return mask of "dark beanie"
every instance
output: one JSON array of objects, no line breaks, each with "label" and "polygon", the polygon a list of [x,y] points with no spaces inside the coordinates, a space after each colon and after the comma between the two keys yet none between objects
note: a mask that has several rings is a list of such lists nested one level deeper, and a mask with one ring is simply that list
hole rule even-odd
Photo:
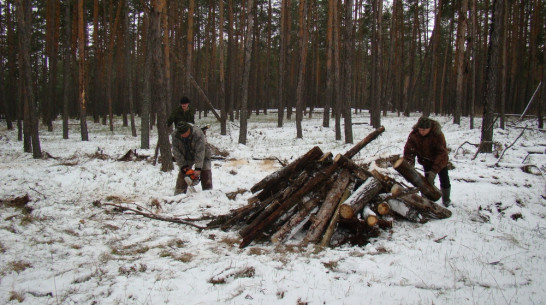
[{"label": "dark beanie", "polygon": [[189,130],[191,125],[184,121],[180,121],[182,122],[177,123],[176,128],[178,133],[183,134]]},{"label": "dark beanie", "polygon": [[189,104],[190,102],[189,98],[185,96],[183,96],[180,101],[180,104]]},{"label": "dark beanie", "polygon": [[420,117],[417,123],[417,128],[422,129],[426,129],[431,128],[432,124],[431,119],[430,119],[427,117]]}]

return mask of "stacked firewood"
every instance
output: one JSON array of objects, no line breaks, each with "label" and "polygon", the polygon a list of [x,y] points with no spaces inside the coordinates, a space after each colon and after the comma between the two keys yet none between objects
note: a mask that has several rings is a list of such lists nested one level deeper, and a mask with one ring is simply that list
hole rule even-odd
[{"label": "stacked firewood", "polygon": [[343,155],[334,156],[330,153],[325,153],[318,147],[314,147],[301,157],[277,171],[267,176],[252,187],[251,192],[255,195],[249,199],[248,204],[225,215],[220,216],[209,223],[207,227],[219,227],[225,230],[237,227],[242,238],[241,248],[248,246],[253,241],[269,240],[275,243],[286,242],[299,235],[301,245],[316,244],[323,246],[334,246],[343,242],[350,242],[366,240],[372,236],[377,236],[380,229],[392,228],[394,217],[402,217],[412,221],[423,222],[431,218],[445,218],[451,215],[450,211],[417,194],[418,191],[434,200],[438,199],[439,191],[428,183],[413,167],[401,159],[396,162],[394,167],[417,188],[409,188],[393,179],[374,170],[370,171],[351,160],[361,149],[380,135],[385,129],[381,127],[374,131]]}]

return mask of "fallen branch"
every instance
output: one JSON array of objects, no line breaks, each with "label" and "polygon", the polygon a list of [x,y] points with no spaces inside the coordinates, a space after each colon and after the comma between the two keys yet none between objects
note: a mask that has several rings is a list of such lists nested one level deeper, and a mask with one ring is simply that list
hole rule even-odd
[{"label": "fallen branch", "polygon": [[[133,208],[113,203],[102,203],[105,205],[112,206],[121,210],[126,211],[130,211],[138,215],[153,219],[170,222],[175,223],[183,224],[195,227],[199,229],[207,229],[207,227],[200,226],[190,222],[175,217],[163,216],[154,213],[136,204],[134,205],[138,208]],[[145,212],[141,210],[147,210]]]},{"label": "fallen branch", "polygon": [[508,146],[503,150],[500,156],[497,160],[495,164],[495,166],[499,164],[500,161],[504,155],[504,153],[516,143],[519,138],[523,135],[527,128],[528,127],[525,127],[516,139]]},{"label": "fallen branch", "polygon": [[454,157],[456,157],[458,153],[459,149],[461,149],[463,145],[467,144],[472,145],[475,147],[479,147],[480,145],[481,144],[477,144],[471,143],[467,141],[464,142],[459,146],[455,152]]}]

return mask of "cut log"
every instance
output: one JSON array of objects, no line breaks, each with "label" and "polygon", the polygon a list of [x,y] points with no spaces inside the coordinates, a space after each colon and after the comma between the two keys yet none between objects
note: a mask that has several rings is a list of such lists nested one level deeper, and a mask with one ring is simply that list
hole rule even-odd
[{"label": "cut log", "polygon": [[387,201],[393,213],[399,216],[410,221],[420,223],[424,223],[428,221],[423,215],[421,215],[420,211],[407,205],[402,201],[398,199],[391,198]]},{"label": "cut log", "polygon": [[371,133],[365,138],[358,143],[348,151],[344,154],[344,156],[350,159],[355,155],[364,147],[379,136],[381,133],[385,131],[385,130],[384,126],[381,126]]},{"label": "cut log", "polygon": [[292,174],[301,170],[309,163],[320,158],[324,154],[319,147],[315,146],[304,155],[281,169],[267,176],[257,183],[251,188],[251,192],[254,193],[267,187],[270,185],[275,185],[280,181],[284,179],[288,179]]},{"label": "cut log", "polygon": [[362,219],[364,219],[370,227],[376,226],[378,222],[378,218],[376,214],[368,207],[370,206],[366,206],[363,210],[362,217],[363,215]]},{"label": "cut log", "polygon": [[390,213],[390,208],[387,202],[385,201],[377,201],[373,202],[370,202],[369,206],[374,212],[382,216],[387,215]]},{"label": "cut log", "polygon": [[431,200],[435,201],[441,198],[441,192],[435,186],[428,183],[424,176],[417,172],[413,166],[402,157],[396,161],[393,167],[397,171],[407,180],[420,190],[424,196]]},{"label": "cut log", "polygon": [[376,179],[374,177],[370,177],[341,205],[340,210],[340,216],[344,219],[349,219],[354,218],[357,213],[372,199],[382,190],[382,186],[380,182]]},{"label": "cut log", "polygon": [[409,194],[398,197],[399,200],[403,201],[406,205],[417,209],[421,211],[421,213],[429,218],[442,219],[451,217],[452,213],[450,210],[421,196],[417,194]]},{"label": "cut log", "polygon": [[314,189],[321,183],[333,174],[340,166],[344,165],[343,159],[338,156],[334,159],[334,163],[323,170],[317,172],[315,176],[312,178],[296,192],[282,202],[279,208],[250,231],[243,239],[239,246],[241,248],[245,247],[251,243],[257,236],[261,234],[279,217],[295,205],[301,198]]},{"label": "cut log", "polygon": [[302,244],[305,245],[318,242],[330,221],[345,190],[350,180],[351,175],[349,169],[343,169],[339,174],[337,179],[332,186],[325,199],[318,211],[315,220],[307,232]]},{"label": "cut log", "polygon": [[336,227],[340,217],[339,211],[342,204],[351,194],[355,186],[355,182],[351,181],[345,190],[341,198],[333,215],[322,239],[320,245],[323,247],[329,246]]}]

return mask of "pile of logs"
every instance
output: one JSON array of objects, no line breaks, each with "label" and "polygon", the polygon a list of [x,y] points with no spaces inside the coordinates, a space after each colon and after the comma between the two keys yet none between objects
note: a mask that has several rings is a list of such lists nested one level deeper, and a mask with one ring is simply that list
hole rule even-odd
[{"label": "pile of logs", "polygon": [[[318,147],[314,147],[301,157],[277,171],[267,176],[252,187],[251,192],[255,195],[249,199],[248,204],[219,217],[209,223],[207,227],[219,227],[225,230],[237,227],[242,238],[241,248],[248,246],[253,241],[269,240],[275,243],[284,243],[298,236],[300,245],[317,244],[324,246],[333,246],[347,242],[361,244],[373,236],[378,236],[379,230],[391,228],[395,218],[400,217],[417,222],[424,222],[431,218],[440,219],[450,217],[450,211],[434,203],[441,195],[437,189],[431,185],[407,162],[402,159],[397,160],[393,167],[405,178],[415,186],[415,188],[406,187],[392,178],[373,170],[369,171],[365,166],[360,166],[351,160],[361,149],[376,138],[385,130],[383,126],[374,131],[343,155],[334,156],[330,153],[325,153]],[[428,198],[420,196],[419,192]]]}]

